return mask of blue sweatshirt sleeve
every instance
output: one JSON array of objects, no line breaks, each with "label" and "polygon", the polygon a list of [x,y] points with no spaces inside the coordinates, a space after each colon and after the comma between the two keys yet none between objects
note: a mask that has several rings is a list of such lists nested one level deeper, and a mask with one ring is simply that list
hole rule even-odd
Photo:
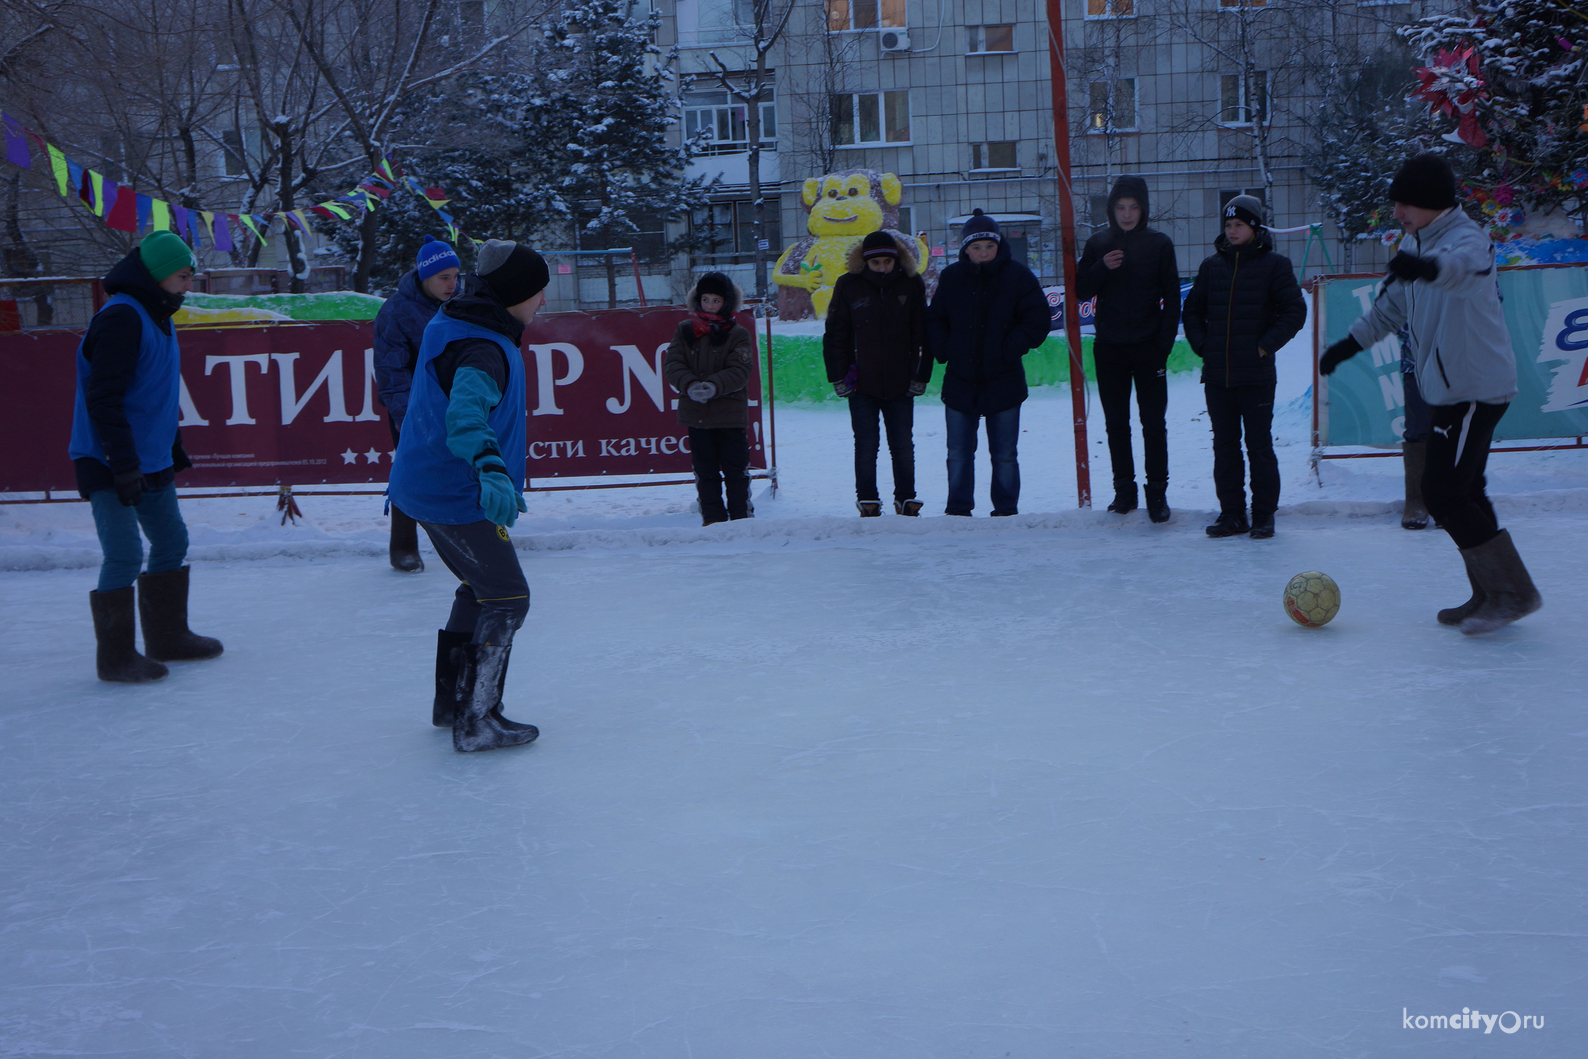
[{"label": "blue sweatshirt sleeve", "polygon": [[488,421],[489,414],[502,400],[501,391],[488,374],[474,367],[459,367],[453,377],[446,416],[448,450],[475,468],[491,458],[505,469],[500,453],[499,442]]}]

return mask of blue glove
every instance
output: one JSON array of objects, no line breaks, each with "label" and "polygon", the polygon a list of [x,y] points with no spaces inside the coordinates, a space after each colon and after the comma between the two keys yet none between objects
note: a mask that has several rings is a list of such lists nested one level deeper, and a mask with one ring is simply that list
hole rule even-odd
[{"label": "blue glove", "polygon": [[479,503],[488,520],[497,526],[512,527],[519,513],[527,511],[527,506],[521,493],[515,490],[513,483],[507,474],[505,465],[495,459],[483,461],[478,468],[478,475],[480,492]]}]

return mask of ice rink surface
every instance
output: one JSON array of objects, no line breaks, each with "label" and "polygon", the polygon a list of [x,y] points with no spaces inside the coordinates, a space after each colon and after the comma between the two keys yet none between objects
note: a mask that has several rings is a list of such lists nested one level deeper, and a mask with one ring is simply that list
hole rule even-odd
[{"label": "ice rink surface", "polygon": [[[998,1059],[1002,1057],[1189,1057],[1572,1056],[1586,1047],[1588,726],[1583,680],[1586,517],[1570,512],[1506,520],[1545,595],[1544,612],[1478,640],[1434,624],[1433,611],[1466,598],[1459,560],[1443,533],[1403,533],[1392,519],[1284,516],[1274,541],[1207,541],[1195,516],[1160,527],[1094,512],[995,520],[813,518],[716,527],[708,540],[525,553],[534,604],[508,677],[508,715],[542,726],[536,746],[464,757],[427,723],[434,637],[451,589],[441,567],[405,578],[371,557],[203,562],[194,571],[193,628],[224,638],[227,654],[147,687],[96,682],[82,569],[1,574],[0,709],[0,1056],[721,1059]],[[1280,613],[1282,585],[1307,568],[1329,571],[1344,590],[1341,616],[1324,630],[1298,629]],[[1544,1029],[1406,1029],[1402,1019],[1464,1010],[1543,1017]]]}]

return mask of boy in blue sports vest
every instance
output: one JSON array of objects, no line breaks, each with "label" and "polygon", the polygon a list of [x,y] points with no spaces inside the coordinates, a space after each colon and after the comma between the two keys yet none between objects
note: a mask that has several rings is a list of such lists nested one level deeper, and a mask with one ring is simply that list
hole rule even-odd
[{"label": "boy in blue sports vest", "polygon": [[440,559],[460,580],[447,625],[438,634],[433,724],[452,729],[455,750],[467,752],[528,744],[539,735],[535,726],[506,720],[500,708],[512,641],[529,610],[529,589],[507,530],[525,506],[525,371],[520,349],[524,328],[544,302],[550,273],[537,252],[511,241],[491,240],[478,249],[477,274],[464,277],[460,289],[427,324],[420,346],[389,485],[390,501],[424,527]]},{"label": "boy in blue sports vest", "polygon": [[[89,594],[97,641],[97,672],[101,680],[132,683],[160,680],[169,673],[162,662],[210,659],[223,653],[220,641],[192,634],[187,625],[189,567],[184,564],[189,538],[178,505],[173,475],[191,466],[178,432],[180,380],[178,343],[171,321],[191,285],[195,261],[187,245],[171,231],[156,231],[113,268],[102,283],[110,298],[93,318],[77,353],[77,383],[70,448],[80,495],[90,502],[104,557],[97,590]],[[145,655],[135,649],[134,584],[144,633]],[[150,543],[148,570],[144,574],[140,528]]]}]

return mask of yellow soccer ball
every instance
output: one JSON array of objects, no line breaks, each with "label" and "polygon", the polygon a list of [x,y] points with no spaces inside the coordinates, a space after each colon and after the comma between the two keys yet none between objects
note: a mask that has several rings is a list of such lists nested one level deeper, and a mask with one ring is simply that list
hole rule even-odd
[{"label": "yellow soccer ball", "polygon": [[1341,599],[1339,588],[1332,578],[1322,572],[1310,571],[1295,575],[1288,583],[1283,593],[1283,605],[1286,615],[1298,624],[1310,628],[1321,627],[1333,619],[1339,611]]}]

